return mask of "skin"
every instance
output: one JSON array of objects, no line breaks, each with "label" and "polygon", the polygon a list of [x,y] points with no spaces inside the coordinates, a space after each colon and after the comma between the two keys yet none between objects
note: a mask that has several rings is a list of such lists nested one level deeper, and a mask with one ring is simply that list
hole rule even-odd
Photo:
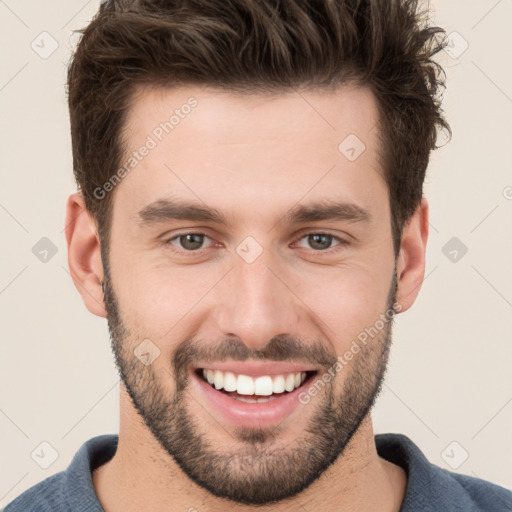
[{"label": "skin", "polygon": [[[104,510],[209,510],[305,510],[348,511],[399,511],[408,481],[403,469],[377,456],[370,410],[381,384],[391,338],[391,322],[308,404],[300,406],[276,428],[255,435],[224,422],[190,386],[173,362],[183,346],[193,341],[203,355],[233,337],[248,354],[266,354],[271,341],[283,333],[301,345],[304,355],[315,344],[332,357],[346,353],[354,339],[394,303],[402,313],[413,305],[423,281],[428,230],[428,202],[424,199],[404,229],[399,257],[394,259],[387,187],[379,168],[378,111],[371,91],[346,86],[334,91],[314,91],[266,96],[253,94],[243,96],[218,90],[192,87],[168,90],[140,90],[128,117],[125,136],[129,153],[142,145],[157,125],[193,96],[199,104],[115,187],[108,273],[102,261],[97,227],[79,192],[70,196],[67,205],[66,232],[70,273],[89,311],[108,320],[117,362],[123,372],[119,442],[114,458],[93,472],[93,483]],[[231,459],[223,468],[225,478],[210,476],[213,487],[235,482],[242,490],[245,476],[264,479],[279,452],[287,462],[308,443],[319,449],[320,433],[307,427],[317,427],[321,413],[335,432],[348,434],[331,464],[317,465],[317,474],[300,489],[275,502],[251,506],[221,497],[191,475],[192,453],[181,453],[187,460],[178,464],[165,443],[169,430],[180,433],[173,419],[184,414],[190,421],[190,433],[210,447],[206,461]],[[137,212],[158,198],[171,197],[199,202],[222,211],[231,222],[228,227],[209,222],[171,220],[143,228],[137,221]],[[370,224],[336,220],[309,222],[292,226],[283,221],[284,214],[296,205],[327,199],[355,203],[371,212]],[[132,352],[143,339],[151,339],[161,352],[150,366],[138,365]],[[338,145],[351,132],[364,142],[366,150],[352,163],[338,151]],[[198,253],[186,252],[173,237],[186,231],[208,235]],[[249,235],[263,248],[261,255],[249,265],[235,249]],[[319,251],[305,235],[324,232],[350,242],[340,247],[335,239]],[[283,478],[281,489],[299,480],[304,472],[290,465]],[[347,404],[352,397],[355,403],[353,415],[336,414],[336,405]],[[241,472],[239,454],[254,458],[248,474]],[[298,361],[294,347],[284,345],[283,353]],[[148,405],[160,405],[159,414],[152,419]],[[172,398],[183,397],[179,406],[171,407]],[[106,279],[105,297],[99,283]]]}]

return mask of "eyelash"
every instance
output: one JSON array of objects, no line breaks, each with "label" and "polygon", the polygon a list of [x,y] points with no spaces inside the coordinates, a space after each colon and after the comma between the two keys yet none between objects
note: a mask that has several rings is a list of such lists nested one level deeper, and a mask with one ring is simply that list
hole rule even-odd
[{"label": "eyelash", "polygon": [[[312,231],[303,234],[292,243],[295,243],[310,235],[325,235],[339,242],[338,244],[325,250],[316,250],[312,249],[314,253],[321,254],[330,254],[343,247],[349,245],[349,242],[337,236],[330,233],[319,231]],[[197,255],[204,249],[190,250],[175,248],[171,242],[187,235],[197,235],[209,238],[205,233],[197,232],[192,232],[187,232],[179,233],[170,238],[165,240],[165,244],[174,252],[180,254]]]}]

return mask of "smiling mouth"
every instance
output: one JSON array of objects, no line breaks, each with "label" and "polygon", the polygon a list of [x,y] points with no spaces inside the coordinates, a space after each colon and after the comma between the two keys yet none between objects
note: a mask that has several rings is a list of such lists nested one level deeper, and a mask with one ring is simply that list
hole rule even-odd
[{"label": "smiling mouth", "polygon": [[311,371],[289,372],[277,375],[263,375],[255,377],[242,374],[235,374],[234,372],[224,371],[202,368],[198,368],[194,372],[199,378],[215,390],[241,402],[250,403],[266,403],[288,395],[303,387],[318,371]]}]

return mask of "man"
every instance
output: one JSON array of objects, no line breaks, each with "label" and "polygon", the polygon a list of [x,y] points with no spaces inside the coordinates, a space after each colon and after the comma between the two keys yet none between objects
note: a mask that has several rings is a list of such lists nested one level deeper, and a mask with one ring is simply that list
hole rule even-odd
[{"label": "man", "polygon": [[162,511],[295,510],[412,512],[437,510],[503,511],[512,509],[511,491],[485,481],[447,471],[430,464],[412,440],[400,434],[373,435],[371,412],[385,375],[394,315],[412,307],[423,281],[428,230],[428,203],[421,193],[425,172],[440,127],[450,130],[441,113],[438,94],[444,82],[432,58],[444,45],[435,37],[444,31],[423,25],[415,1],[331,1],[213,0],[207,1],[107,1],[85,31],[69,69],[69,95],[75,176],[80,190],[68,198],[66,228],[70,273],[89,311],[108,320],[113,349],[122,381],[120,433],[93,438],[84,444],[67,469],[28,490],[5,509],[9,511]]}]

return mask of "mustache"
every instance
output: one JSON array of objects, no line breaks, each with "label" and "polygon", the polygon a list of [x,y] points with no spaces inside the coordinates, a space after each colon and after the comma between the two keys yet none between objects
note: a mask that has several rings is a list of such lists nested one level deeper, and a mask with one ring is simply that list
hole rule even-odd
[{"label": "mustache", "polygon": [[172,366],[178,381],[185,382],[187,377],[187,372],[189,368],[199,361],[207,363],[221,362],[230,360],[241,361],[255,360],[278,361],[290,361],[302,363],[313,363],[328,370],[337,360],[337,355],[334,350],[330,350],[325,344],[319,341],[307,343],[295,337],[283,335],[274,336],[261,350],[247,347],[240,338],[226,338],[219,343],[214,345],[196,340],[185,340],[177,348],[172,358]]}]

